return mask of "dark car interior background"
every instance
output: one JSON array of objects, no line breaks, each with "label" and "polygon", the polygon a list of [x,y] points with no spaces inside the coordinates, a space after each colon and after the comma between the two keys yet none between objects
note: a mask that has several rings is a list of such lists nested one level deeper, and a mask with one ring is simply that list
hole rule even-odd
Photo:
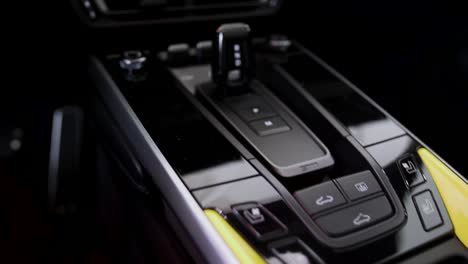
[{"label": "dark car interior background", "polygon": [[236,0],[68,0],[43,2],[25,1],[4,10],[12,18],[3,23],[9,27],[4,38],[4,80],[0,95],[0,263],[344,263],[468,263],[468,161],[468,14],[463,4],[444,1]]}]

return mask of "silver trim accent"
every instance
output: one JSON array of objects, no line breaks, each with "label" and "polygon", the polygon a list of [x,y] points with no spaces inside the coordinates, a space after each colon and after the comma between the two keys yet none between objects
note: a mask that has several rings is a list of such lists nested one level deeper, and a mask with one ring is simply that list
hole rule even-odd
[{"label": "silver trim accent", "polygon": [[55,111],[53,115],[52,127],[51,140],[49,160],[48,191],[48,195],[49,205],[55,205],[56,199],[58,179],[58,172],[60,168],[61,141],[62,132],[63,116],[63,111]]},{"label": "silver trim accent", "polygon": [[170,165],[142,124],[100,61],[95,57],[91,57],[88,72],[95,84],[97,88],[102,100],[117,122],[125,135],[129,138],[135,154],[160,190],[164,190],[163,194],[168,203],[172,208],[174,212],[193,240],[197,242],[196,245],[200,252],[208,263],[239,263],[239,261],[235,256],[222,238],[212,225],[197,202],[174,170]]}]

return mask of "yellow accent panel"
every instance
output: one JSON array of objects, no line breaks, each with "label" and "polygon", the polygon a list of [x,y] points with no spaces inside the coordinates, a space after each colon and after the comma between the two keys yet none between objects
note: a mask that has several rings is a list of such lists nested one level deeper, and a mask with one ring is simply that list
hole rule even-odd
[{"label": "yellow accent panel", "polygon": [[266,264],[265,260],[254,250],[220,214],[214,210],[208,209],[204,211],[206,215],[212,224],[233,252],[234,254],[242,264]]},{"label": "yellow accent panel", "polygon": [[454,226],[454,230],[456,235],[463,244],[468,248],[468,184],[465,182],[430,152],[424,148],[418,149],[418,153],[429,171],[441,195],[450,217]]}]

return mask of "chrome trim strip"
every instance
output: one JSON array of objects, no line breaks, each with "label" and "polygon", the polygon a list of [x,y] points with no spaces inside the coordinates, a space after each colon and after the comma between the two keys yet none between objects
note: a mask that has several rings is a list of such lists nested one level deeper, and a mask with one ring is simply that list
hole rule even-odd
[{"label": "chrome trim strip", "polygon": [[63,117],[63,111],[55,111],[53,115],[52,128],[51,140],[49,161],[48,190],[48,194],[49,204],[55,206],[57,192],[58,180],[58,176],[60,167],[61,144]]},{"label": "chrome trim strip", "polygon": [[185,228],[205,259],[206,263],[240,263],[234,255],[219,234],[211,224],[203,211],[177,174],[167,161],[130,106],[107,71],[99,60],[95,57],[91,57],[88,72],[94,82],[102,100],[117,122],[123,132],[130,140],[135,154],[152,178],[154,182],[163,192],[165,198],[182,224]]}]

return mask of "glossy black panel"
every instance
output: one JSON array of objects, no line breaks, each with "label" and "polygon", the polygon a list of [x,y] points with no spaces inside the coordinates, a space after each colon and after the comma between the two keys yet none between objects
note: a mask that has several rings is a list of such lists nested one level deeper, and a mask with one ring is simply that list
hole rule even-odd
[{"label": "glossy black panel", "polygon": [[[364,126],[363,132],[359,134],[361,130],[352,128],[371,123],[370,127],[389,121],[386,117],[349,87],[336,85],[333,89],[318,89],[319,96],[312,95],[340,120],[351,133],[364,145],[374,144],[366,149],[375,160],[370,164],[368,155],[356,141],[340,129],[341,124],[332,123],[320,109],[304,103],[304,99],[295,101],[288,97],[290,85],[280,78],[276,88],[283,87],[284,93],[276,93],[329,148],[335,159],[335,166],[329,170],[306,175],[292,179],[282,179],[270,173],[262,163],[251,157],[248,151],[240,150],[241,146],[234,147],[226,138],[233,137],[227,132],[219,133],[218,123],[207,117],[204,106],[193,104],[188,94],[178,90],[173,78],[167,74],[167,69],[151,66],[147,81],[143,83],[129,83],[119,76],[118,70],[113,64],[109,64],[120,87],[142,122],[171,164],[179,173],[189,187],[197,189],[193,192],[202,207],[217,207],[223,209],[229,222],[266,258],[273,257],[273,253],[267,244],[274,241],[259,242],[238,220],[230,211],[233,204],[249,202],[259,202],[288,227],[288,233],[276,240],[297,237],[328,263],[369,263],[377,261],[388,260],[422,247],[428,243],[436,243],[450,236],[452,228],[445,209],[441,206],[441,214],[444,224],[429,231],[425,231],[413,203],[412,195],[428,190],[434,194],[434,199],[438,205],[443,204],[431,179],[409,190],[405,185],[396,162],[406,155],[411,154],[417,157],[415,151],[418,144],[409,137],[402,134],[384,124],[385,130],[392,131],[390,134]],[[376,162],[384,169],[406,210],[407,219],[402,228],[396,233],[377,239],[372,243],[355,248],[347,252],[337,252],[326,247],[313,237],[310,230],[299,217],[298,211],[290,202],[286,203],[284,192],[290,193],[321,182],[370,169],[376,174]],[[186,68],[180,72],[181,82],[193,82],[198,76],[186,75],[190,71]],[[377,132],[378,138],[371,139],[361,135],[370,131]],[[428,172],[418,158],[418,167],[427,178]],[[261,171],[262,176],[254,176],[256,170]],[[208,78],[203,70],[203,79]],[[222,173],[225,168],[230,173]],[[217,177],[218,173],[227,176]],[[316,70],[311,66],[311,72]],[[256,169],[252,169],[250,162]],[[378,144],[382,140],[388,140]]]},{"label": "glossy black panel", "polygon": [[262,204],[267,204],[276,201],[281,200],[281,196],[279,194],[262,176],[247,179],[224,184],[208,188],[201,189],[193,192],[193,194],[203,208],[216,208],[220,209],[224,212],[231,212],[231,206],[239,204],[251,202],[256,202]]},{"label": "glossy black panel", "polygon": [[179,174],[190,189],[201,187],[256,175],[256,171],[241,155],[223,135],[219,132],[179,90],[175,88],[172,80],[166,69],[160,68],[153,63],[149,63],[146,67],[148,72],[146,80],[139,82],[133,82],[127,81],[119,67],[116,59],[108,60],[107,66],[124,95],[144,126],[170,163]]},{"label": "glossy black panel", "polygon": [[316,99],[341,122],[346,126],[349,131],[363,146],[367,146],[405,134],[403,130],[362,97],[348,85],[329,72],[322,66],[306,55],[297,55],[289,58],[288,61],[280,65],[283,70],[293,78],[311,95]]},{"label": "glossy black panel", "polygon": [[228,162],[229,161],[225,162],[219,165],[215,165],[208,168],[203,169],[184,174],[182,178],[185,184],[191,189],[196,189],[229,181],[232,181],[243,178],[257,175],[258,173],[245,159],[239,159]]}]

